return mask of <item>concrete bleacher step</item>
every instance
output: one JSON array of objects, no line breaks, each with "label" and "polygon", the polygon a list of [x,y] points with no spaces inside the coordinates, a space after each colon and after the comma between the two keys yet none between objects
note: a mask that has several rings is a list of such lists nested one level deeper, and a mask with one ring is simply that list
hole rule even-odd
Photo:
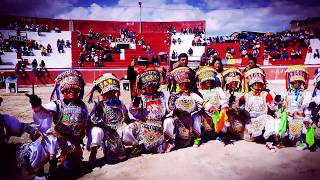
[{"label": "concrete bleacher step", "polygon": [[26,35],[28,35],[28,39],[33,39],[37,41],[40,44],[44,45],[46,48],[47,44],[51,45],[53,52],[48,56],[41,56],[41,54],[40,50],[34,50],[35,57],[31,56],[32,57],[26,57],[24,58],[28,58],[30,62],[35,58],[39,62],[41,61],[39,60],[44,60],[45,63],[48,68],[71,68],[71,48],[64,48],[64,53],[59,53],[57,47],[57,40],[59,39],[63,39],[66,43],[66,39],[67,40],[71,41],[71,32],[69,31],[63,31],[60,33],[40,33],[43,35],[39,36],[36,32],[31,32]]},{"label": "concrete bleacher step", "polygon": [[178,54],[183,53],[188,53],[188,51],[190,48],[190,46],[193,50],[193,55],[189,57],[189,60],[194,61],[200,60],[200,58],[205,51],[205,46],[192,46],[192,42],[194,38],[194,35],[187,35],[179,34],[179,33],[175,35],[172,35],[171,42],[173,39],[173,38],[177,40],[179,37],[181,40],[181,44],[178,43],[178,42],[175,44],[171,44],[170,51],[170,56],[171,56],[173,51],[177,52]]},{"label": "concrete bleacher step", "polygon": [[[42,59],[46,63],[46,68],[71,68],[72,61],[71,56],[71,48],[64,48],[64,53],[59,53],[57,47],[57,41],[58,39],[62,39],[66,42],[67,40],[71,41],[71,32],[69,31],[62,31],[61,33],[49,32],[42,32],[40,36],[39,36],[37,32],[31,32],[27,31],[25,32],[21,32],[26,34],[28,40],[35,40],[39,45],[42,44],[45,48],[49,43],[51,46],[53,51],[54,52],[49,54],[49,56],[41,56],[41,54],[40,50],[33,50],[34,56],[22,56],[22,59],[27,59],[30,64],[34,59],[38,60],[38,65]],[[8,62],[9,62],[15,65],[17,61],[17,56],[15,52],[9,52],[11,53],[6,53],[2,56],[2,60],[7,63]],[[10,30],[1,30],[0,32],[4,35],[4,39],[8,39],[10,34],[11,35],[16,35],[16,31]],[[0,66],[1,69],[3,67],[1,66]]]},{"label": "concrete bleacher step", "polygon": [[314,59],[314,54],[317,48],[318,49],[320,50],[320,40],[318,39],[310,39],[310,45],[312,49],[312,52],[311,53],[307,52],[306,55],[305,61],[304,64],[318,64],[320,63],[320,59]]}]

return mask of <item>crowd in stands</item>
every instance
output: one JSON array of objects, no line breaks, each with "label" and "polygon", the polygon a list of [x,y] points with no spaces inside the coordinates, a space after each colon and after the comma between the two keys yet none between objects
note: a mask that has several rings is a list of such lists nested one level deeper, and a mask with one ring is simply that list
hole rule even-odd
[{"label": "crowd in stands", "polygon": [[[211,37],[206,37],[196,36],[192,43],[192,46],[209,46],[215,43],[240,42],[240,46],[238,50],[233,47],[227,47],[225,56],[220,56],[218,52],[213,48],[209,47],[203,56],[206,59],[211,59],[217,57],[228,59],[231,59],[235,57],[239,54],[241,58],[249,58],[251,57],[256,58],[261,57],[265,60],[289,59],[299,59],[303,58],[302,53],[302,48],[309,48],[308,52],[314,52],[313,57],[315,58],[319,56],[319,50],[311,50],[309,39],[319,37],[312,32],[304,31],[293,32],[287,31],[275,33],[259,33],[243,32],[236,35],[221,37],[223,36]],[[262,55],[260,51],[263,44]]]},{"label": "crowd in stands", "polygon": [[47,74],[48,72],[47,67],[46,69],[46,65],[44,61],[45,60],[41,60],[39,64],[38,63],[36,59],[34,59],[31,64],[32,68],[32,72],[36,75],[41,75],[43,72]]},{"label": "crowd in stands", "polygon": [[[23,31],[29,31],[41,33],[42,32],[51,32],[51,31],[48,26],[48,25],[31,24],[20,24],[16,22],[15,23],[11,23],[7,25],[6,29],[10,30]],[[60,33],[61,31],[59,27],[57,25],[54,29],[55,32]]]},{"label": "crowd in stands", "polygon": [[[38,62],[35,58],[31,63],[31,69],[34,75],[39,76],[43,74],[43,73],[48,74],[48,69],[47,71],[46,65],[44,61],[45,60],[41,60],[39,64],[38,63]],[[24,77],[26,76],[26,72],[25,70],[29,64],[28,61],[26,61],[21,59],[16,63],[15,68],[15,72],[20,75]]]},{"label": "crowd in stands", "polygon": [[[85,35],[78,31],[77,36],[78,48],[80,49],[80,53],[78,61],[78,65],[79,67],[83,67],[84,62],[94,62],[96,67],[102,66],[102,62],[105,61],[112,61],[112,54],[115,53],[119,53],[120,50],[115,46],[111,47],[110,43],[114,40],[112,36],[113,35],[108,35],[108,36],[104,38],[100,33],[95,33],[92,28],[91,30],[90,28],[88,36]],[[98,42],[92,41],[89,40],[99,40]]]},{"label": "crowd in stands", "polygon": [[[119,34],[114,37],[115,35],[109,34],[105,35],[102,33],[97,33],[91,28],[87,35],[82,33],[81,31],[77,30],[77,46],[80,51],[78,62],[78,67],[83,67],[85,62],[94,62],[96,66],[103,66],[103,62],[113,61],[112,54],[120,53],[120,49],[115,46],[111,44],[114,42],[124,42],[133,43],[137,45],[137,46],[141,46],[142,50],[146,53],[152,53],[152,47],[150,43],[146,42],[143,36],[139,37],[137,33],[124,28],[120,29]],[[161,61],[166,61],[167,57],[160,56]],[[156,63],[159,59],[160,58],[157,56],[156,56],[153,58]],[[170,42],[170,35],[164,42]]]}]

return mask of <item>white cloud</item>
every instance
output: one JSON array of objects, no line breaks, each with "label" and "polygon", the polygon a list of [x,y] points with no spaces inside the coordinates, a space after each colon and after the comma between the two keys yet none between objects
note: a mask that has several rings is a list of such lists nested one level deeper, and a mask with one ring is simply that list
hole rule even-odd
[{"label": "white cloud", "polygon": [[[320,6],[316,6],[302,7],[299,5],[286,2],[279,2],[275,1],[263,7],[258,7],[257,3],[254,3],[247,7],[235,4],[233,4],[238,2],[234,0],[228,0],[224,3],[220,1],[205,0],[202,2],[206,3],[207,8],[206,10],[200,9],[194,6],[186,4],[184,0],[173,0],[170,5],[166,0],[152,0],[148,1],[142,1],[142,21],[173,21],[206,20],[206,29],[209,34],[218,35],[227,35],[233,32],[246,30],[251,31],[261,31],[265,32],[270,31],[280,31],[289,26],[290,21],[293,19],[300,18],[304,19],[308,17],[317,16]],[[125,0],[120,0],[116,6],[104,6],[93,3],[88,7],[75,7],[69,12],[57,15],[57,18],[90,19],[95,20],[109,20],[132,21],[139,21],[139,7],[137,1]],[[218,10],[208,10],[208,8],[209,8]],[[236,7],[233,9],[229,8],[231,7]]]}]

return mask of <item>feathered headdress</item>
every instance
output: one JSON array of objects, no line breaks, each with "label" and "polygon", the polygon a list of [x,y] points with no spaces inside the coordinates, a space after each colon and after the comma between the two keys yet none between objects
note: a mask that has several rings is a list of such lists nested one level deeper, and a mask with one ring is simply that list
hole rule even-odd
[{"label": "feathered headdress", "polygon": [[290,89],[290,83],[294,82],[295,81],[300,81],[304,82],[305,86],[304,87],[306,90],[308,86],[309,76],[309,75],[307,71],[307,68],[301,65],[297,65],[295,66],[289,66],[287,70],[286,71],[286,88],[289,89]]},{"label": "feathered headdress", "polygon": [[92,101],[93,95],[95,91],[97,91],[101,94],[104,94],[108,92],[113,90],[120,91],[120,83],[119,79],[115,77],[112,73],[105,73],[96,79],[93,83],[93,87],[90,92],[90,96],[88,102],[91,103]]},{"label": "feathered headdress", "polygon": [[234,67],[232,67],[222,72],[223,80],[222,88],[226,88],[227,85],[232,82],[238,82],[238,88],[242,87],[241,86],[242,73],[241,72],[238,68]]},{"label": "feathered headdress", "polygon": [[215,81],[215,78],[217,73],[213,67],[207,66],[203,66],[205,67],[201,67],[196,73],[196,76],[199,82],[201,83],[206,81],[211,80]]},{"label": "feathered headdress", "polygon": [[55,86],[51,95],[50,100],[50,102],[53,98],[54,94],[56,94],[56,97],[59,101],[60,99],[60,92],[62,92],[68,89],[74,89],[79,91],[80,92],[79,96],[81,100],[83,98],[84,90],[84,86],[85,84],[81,74],[80,71],[74,70],[67,70],[57,75],[57,76],[55,80]]},{"label": "feathered headdress", "polygon": [[[247,93],[249,91],[249,87],[255,83],[259,82],[263,84],[265,87],[266,81],[266,76],[264,72],[261,68],[254,68],[249,70],[244,73],[245,78],[244,79],[244,89]],[[262,88],[265,89],[265,88],[266,87]]]},{"label": "feathered headdress", "polygon": [[179,67],[175,69],[170,72],[170,75],[173,76],[173,77],[178,84],[186,82],[190,82],[191,75],[191,71],[190,71],[189,67]]},{"label": "feathered headdress", "polygon": [[160,72],[156,69],[152,67],[145,69],[139,76],[139,82],[141,85],[142,89],[143,89],[149,86],[154,86],[158,87],[160,86],[161,78]]},{"label": "feathered headdress", "polygon": [[314,90],[312,96],[313,97],[317,96],[316,91],[317,93],[317,88],[316,87],[317,85],[320,81],[320,68],[318,68],[315,73],[316,75],[314,79],[314,87],[315,85]]}]

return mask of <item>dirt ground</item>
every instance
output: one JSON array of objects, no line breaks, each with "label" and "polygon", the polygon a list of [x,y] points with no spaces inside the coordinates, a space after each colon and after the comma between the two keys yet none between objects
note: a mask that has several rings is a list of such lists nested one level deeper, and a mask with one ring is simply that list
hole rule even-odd
[{"label": "dirt ground", "polygon": [[[224,179],[303,179],[319,179],[320,175],[320,148],[315,152],[310,152],[307,150],[301,152],[297,151],[292,147],[278,150],[274,153],[267,151],[263,144],[251,143],[243,141],[238,141],[228,145],[217,141],[213,140],[201,145],[199,148],[191,147],[174,151],[166,154],[148,154],[113,165],[106,164],[100,167],[95,168],[90,172],[84,175],[81,179],[211,179],[215,178]],[[32,122],[32,117],[31,108],[27,97],[23,94],[27,92],[31,93],[31,88],[20,88],[18,94],[7,94],[4,89],[0,89],[0,96],[5,100],[0,108],[0,113],[9,114],[16,117],[23,122]],[[51,85],[47,87],[35,87],[35,93],[41,97],[44,103],[48,102],[51,93],[53,88]],[[284,90],[284,82],[276,84],[269,84],[269,88],[278,93]],[[130,102],[130,97],[128,92],[121,92],[121,99],[128,106]],[[28,135],[24,134],[21,138],[11,138],[15,142],[22,142],[29,141]],[[85,150],[84,155],[84,161],[88,161],[89,152]],[[84,94],[90,92],[91,86],[87,86]],[[23,179],[30,178],[30,176],[18,176],[19,179]],[[92,108],[93,104],[88,104],[89,112]],[[97,157],[102,157],[101,149]]]}]

